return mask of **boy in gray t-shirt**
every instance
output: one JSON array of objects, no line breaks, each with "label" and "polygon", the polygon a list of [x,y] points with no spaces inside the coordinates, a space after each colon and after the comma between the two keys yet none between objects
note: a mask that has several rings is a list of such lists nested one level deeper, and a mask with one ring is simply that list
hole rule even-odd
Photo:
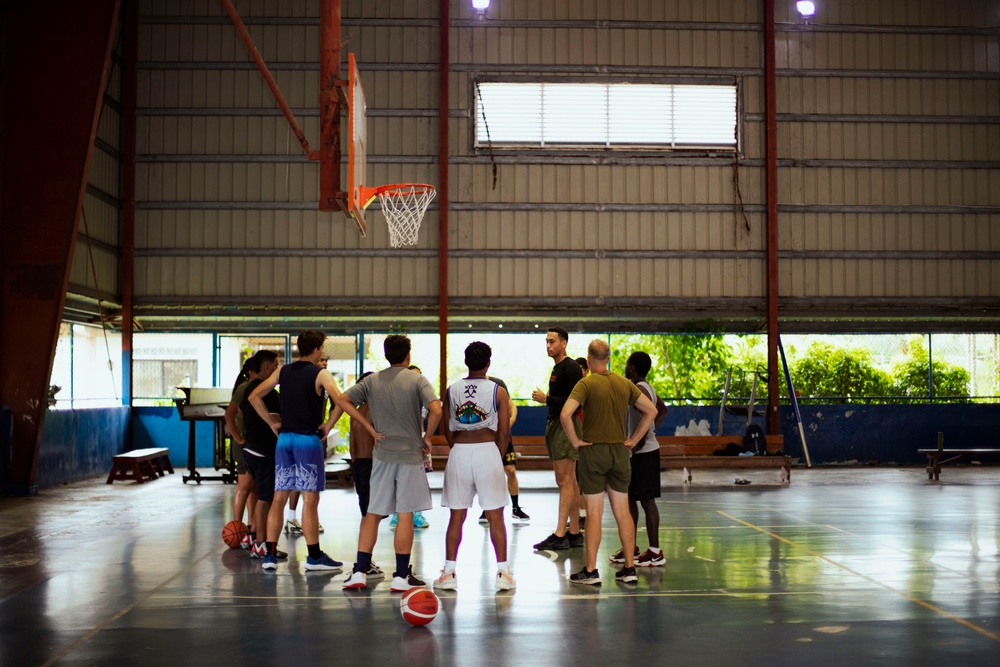
[{"label": "boy in gray t-shirt", "polygon": [[386,437],[377,444],[373,458],[389,463],[410,464],[423,463],[423,441],[421,409],[438,399],[428,380],[424,376],[401,366],[392,366],[366,378],[346,391],[347,397],[356,405],[367,402],[375,428]]},{"label": "boy in gray t-shirt", "polygon": [[[338,397],[338,408],[368,402],[370,416],[377,431],[385,436],[374,448],[368,513],[363,517],[359,534],[357,560],[352,573],[343,584],[344,589],[364,589],[380,522],[386,516],[396,513],[399,519],[395,535],[396,568],[390,590],[403,591],[426,585],[413,574],[410,562],[414,531],[413,512],[430,509],[432,505],[429,487],[423,465],[424,452],[430,450],[432,434],[437,430],[442,414],[441,402],[425,377],[409,369],[411,344],[406,336],[390,335],[384,341],[385,358],[392,366],[366,378]],[[428,408],[427,430],[422,438],[421,407]]]}]

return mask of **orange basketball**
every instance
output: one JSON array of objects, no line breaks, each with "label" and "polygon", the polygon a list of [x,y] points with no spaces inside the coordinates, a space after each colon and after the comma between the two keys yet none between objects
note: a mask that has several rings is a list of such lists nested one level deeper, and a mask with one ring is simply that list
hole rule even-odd
[{"label": "orange basketball", "polygon": [[415,588],[403,593],[400,604],[400,612],[404,620],[411,625],[418,626],[426,625],[433,621],[439,611],[439,599],[432,591],[425,588]]},{"label": "orange basketball", "polygon": [[240,542],[244,539],[248,532],[247,526],[242,522],[233,520],[226,524],[222,530],[222,540],[231,548],[236,548],[240,546]]}]

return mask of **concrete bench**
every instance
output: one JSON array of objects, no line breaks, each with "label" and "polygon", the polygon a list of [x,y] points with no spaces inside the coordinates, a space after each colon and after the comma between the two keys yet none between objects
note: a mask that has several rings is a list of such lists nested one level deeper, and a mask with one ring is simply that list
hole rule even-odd
[{"label": "concrete bench", "polygon": [[105,483],[110,484],[117,480],[133,480],[140,484],[144,482],[144,477],[148,476],[150,480],[154,480],[165,475],[165,471],[174,474],[174,470],[170,462],[167,448],[145,448],[114,455],[111,470]]},{"label": "concrete bench", "polygon": [[[966,456],[972,456],[995,455],[1000,454],[1000,448],[976,448],[962,449],[950,448],[948,449],[937,448],[933,449],[918,449],[918,453],[927,455],[927,469],[928,479],[938,481],[942,465],[958,460]],[[943,456],[951,457],[942,460]]]}]

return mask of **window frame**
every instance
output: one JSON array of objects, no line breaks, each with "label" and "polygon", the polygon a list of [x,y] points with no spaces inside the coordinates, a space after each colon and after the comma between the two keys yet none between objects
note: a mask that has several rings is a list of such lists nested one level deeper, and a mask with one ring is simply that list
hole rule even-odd
[{"label": "window frame", "polygon": [[[664,158],[702,156],[728,160],[744,158],[743,145],[748,119],[744,111],[743,88],[743,77],[665,77],[598,78],[567,76],[485,76],[470,76],[469,144],[474,155],[479,155],[491,153],[509,155],[517,154],[563,156],[585,152],[623,156]],[[480,85],[493,83],[528,84],[589,84],[605,86],[619,84],[650,85],[700,85],[731,86],[735,88],[735,143],[731,145],[709,144],[688,144],[678,145],[651,143],[543,143],[479,141],[477,134],[479,122],[478,105]]]}]

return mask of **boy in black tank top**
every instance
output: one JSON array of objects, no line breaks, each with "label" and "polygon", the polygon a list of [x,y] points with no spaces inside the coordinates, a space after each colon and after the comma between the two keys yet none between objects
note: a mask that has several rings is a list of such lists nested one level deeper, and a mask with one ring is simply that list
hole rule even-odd
[{"label": "boy in black tank top", "polygon": [[[343,564],[330,558],[319,548],[318,529],[318,510],[319,494],[325,487],[325,457],[322,443],[335,423],[334,414],[324,422],[324,389],[334,401],[341,395],[332,374],[317,366],[326,336],[320,331],[304,331],[298,337],[297,344],[300,356],[296,362],[283,367],[251,392],[249,401],[261,418],[278,435],[275,453],[275,495],[267,520],[267,552],[263,564],[264,571],[274,571],[278,567],[275,551],[284,516],[284,507],[290,492],[299,491],[303,500],[302,529],[309,550],[305,570],[341,570]],[[281,421],[280,429],[263,402],[263,398],[278,385],[281,385],[280,399]],[[351,404],[344,409],[353,419],[364,424],[376,440],[382,437]]]}]

